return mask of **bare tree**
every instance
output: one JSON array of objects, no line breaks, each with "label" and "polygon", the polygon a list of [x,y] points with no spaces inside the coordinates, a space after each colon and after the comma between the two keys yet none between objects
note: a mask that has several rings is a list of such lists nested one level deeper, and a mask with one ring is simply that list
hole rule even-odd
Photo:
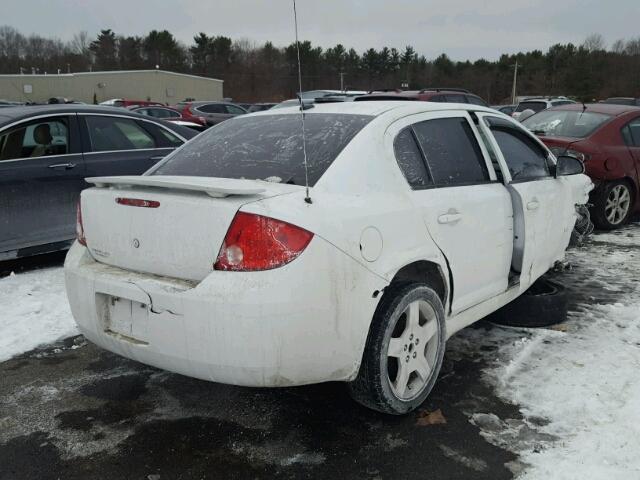
[{"label": "bare tree", "polygon": [[610,50],[614,53],[619,54],[623,54],[625,50],[625,43],[624,39],[618,39],[611,45]]},{"label": "bare tree", "polygon": [[74,35],[69,45],[73,53],[86,57],[90,56],[90,45],[93,40],[89,37],[88,32],[82,31]]},{"label": "bare tree", "polygon": [[584,49],[591,53],[599,51],[605,50],[606,46],[605,40],[601,34],[595,33],[591,33],[593,34],[588,35],[582,45]]}]

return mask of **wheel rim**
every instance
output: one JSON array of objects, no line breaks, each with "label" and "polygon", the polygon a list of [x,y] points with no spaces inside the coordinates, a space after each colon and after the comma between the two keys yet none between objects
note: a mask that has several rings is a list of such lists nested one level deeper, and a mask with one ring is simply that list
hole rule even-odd
[{"label": "wheel rim", "polygon": [[608,222],[614,225],[622,223],[628,214],[631,203],[631,195],[629,189],[624,185],[616,185],[609,193],[605,206],[605,216]]},{"label": "wheel rim", "polygon": [[439,327],[435,310],[427,301],[417,300],[408,305],[406,309],[397,316],[387,345],[386,360],[389,384],[394,394],[400,399],[405,401],[414,399],[422,393],[432,377],[432,373],[435,366],[439,347]]}]

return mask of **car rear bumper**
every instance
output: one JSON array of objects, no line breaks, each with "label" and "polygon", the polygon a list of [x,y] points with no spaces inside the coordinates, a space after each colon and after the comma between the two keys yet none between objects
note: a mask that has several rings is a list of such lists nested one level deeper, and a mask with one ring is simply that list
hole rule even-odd
[{"label": "car rear bumper", "polygon": [[261,272],[214,272],[198,283],[138,273],[109,266],[95,261],[84,246],[74,243],[65,262],[65,278],[71,310],[82,333],[91,341],[105,349],[128,358],[166,370],[210,381],[247,386],[284,386],[353,379],[357,373],[370,323],[378,301],[371,293],[385,287],[386,282],[317,236],[299,258],[282,268]]}]

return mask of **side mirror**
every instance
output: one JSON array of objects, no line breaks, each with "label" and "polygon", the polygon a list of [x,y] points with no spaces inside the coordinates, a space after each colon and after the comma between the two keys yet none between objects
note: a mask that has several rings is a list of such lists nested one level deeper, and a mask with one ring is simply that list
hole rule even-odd
[{"label": "side mirror", "polygon": [[557,158],[555,177],[580,174],[585,173],[585,168],[583,163],[578,159],[572,156],[561,156]]}]

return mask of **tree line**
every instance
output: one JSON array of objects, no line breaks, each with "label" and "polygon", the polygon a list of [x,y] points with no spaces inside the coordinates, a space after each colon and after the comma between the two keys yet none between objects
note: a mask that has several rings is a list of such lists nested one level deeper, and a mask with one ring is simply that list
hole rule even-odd
[{"label": "tree line", "polygon": [[[518,94],[535,95],[567,95],[582,101],[588,101],[614,96],[640,96],[640,38],[620,39],[608,47],[600,34],[590,34],[580,46],[571,43],[553,45],[545,53],[541,50],[501,55],[498,60],[453,61],[444,53],[434,59],[428,59],[409,45],[403,48],[385,47],[379,50],[372,48],[360,52],[340,44],[325,49],[305,40],[299,43],[304,89],[350,89],[363,90],[397,88],[452,87],[467,88],[492,103],[506,102],[510,98],[514,66],[518,62]],[[109,29],[101,30],[94,39],[86,32],[80,32],[67,41],[35,35],[25,35],[10,26],[1,26],[0,31],[0,74],[59,73],[93,71],[148,69],[156,68],[223,79],[225,95],[237,101],[277,101],[294,96],[297,89],[297,59],[295,42],[282,48],[269,42],[259,45],[247,39],[234,39],[224,36],[199,33],[188,46],[180,42],[167,30],[154,30],[143,36],[122,36]]]}]

